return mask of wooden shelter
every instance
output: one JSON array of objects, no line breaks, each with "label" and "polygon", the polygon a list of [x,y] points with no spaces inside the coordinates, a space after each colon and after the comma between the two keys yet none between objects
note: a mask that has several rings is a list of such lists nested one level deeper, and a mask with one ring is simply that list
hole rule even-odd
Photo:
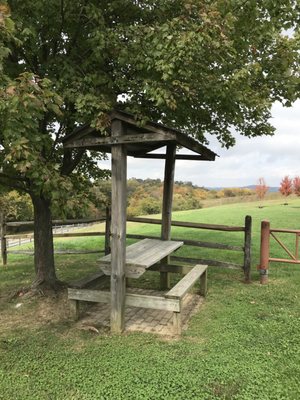
[{"label": "wooden shelter", "polygon": [[[104,268],[111,264],[108,273],[111,277],[111,290],[110,299],[104,298],[111,303],[111,331],[116,332],[122,332],[124,328],[125,299],[129,303],[133,299],[126,296],[126,275],[134,274],[135,268],[147,268],[159,261],[166,264],[170,253],[183,244],[170,241],[172,204],[175,162],[176,159],[214,161],[216,154],[194,139],[179,131],[154,122],[149,122],[142,126],[138,124],[133,115],[119,111],[115,111],[110,114],[111,124],[110,133],[104,135],[89,126],[81,126],[64,139],[65,148],[82,148],[91,150],[111,153],[112,204],[111,227],[111,254],[109,258],[103,259]],[[164,186],[163,197],[161,237],[163,244],[158,241],[149,241],[129,249],[126,259],[126,208],[127,156],[142,158],[165,159]],[[168,272],[160,271],[162,288],[168,288]],[[191,150],[194,154],[175,154],[178,146]],[[171,301],[174,297],[172,293],[163,305],[168,310],[172,305],[177,309]],[[166,153],[151,153],[152,151],[166,146]],[[135,300],[140,304],[146,303],[141,297]]]}]

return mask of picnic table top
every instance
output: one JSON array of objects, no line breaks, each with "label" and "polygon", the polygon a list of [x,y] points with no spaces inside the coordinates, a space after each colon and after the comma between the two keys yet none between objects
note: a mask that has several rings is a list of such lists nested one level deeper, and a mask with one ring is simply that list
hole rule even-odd
[{"label": "picnic table top", "polygon": [[[183,245],[183,242],[179,241],[164,240],[154,239],[144,239],[127,247],[126,248],[126,267],[140,268],[144,270],[155,264],[163,259],[169,255]],[[111,254],[105,256],[100,259],[100,267],[105,269],[110,268],[111,260]]]}]

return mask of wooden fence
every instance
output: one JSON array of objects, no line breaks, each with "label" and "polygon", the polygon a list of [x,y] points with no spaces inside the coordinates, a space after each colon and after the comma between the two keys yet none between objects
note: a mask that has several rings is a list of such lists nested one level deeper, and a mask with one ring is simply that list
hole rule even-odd
[{"label": "wooden fence", "polygon": [[[300,230],[271,228],[269,221],[265,220],[261,222],[261,237],[260,260],[260,264],[257,269],[260,271],[260,282],[264,284],[268,283],[268,277],[269,263],[272,262],[288,263],[293,264],[300,264],[299,253],[299,244]],[[277,243],[285,252],[290,258],[280,258],[270,257],[270,238],[273,238]],[[294,251],[289,250],[288,248],[278,236],[277,233],[291,234],[295,236],[295,247]]]},{"label": "wooden fence", "polygon": [[[19,242],[19,244],[24,244],[34,240],[34,235],[32,231],[34,225],[33,221],[13,222],[6,222],[2,214],[0,217],[0,228],[1,256],[3,265],[7,265],[7,258],[8,254],[22,254],[33,255],[33,250],[11,250],[8,242],[13,240]],[[99,223],[110,220],[106,218],[97,219],[64,220],[53,220],[53,228],[67,226],[74,228],[81,226],[84,224]],[[99,232],[73,232],[53,233],[53,237],[58,238],[99,236],[105,236],[105,232]],[[83,254],[104,253],[104,250],[98,249],[100,250],[71,250],[56,250],[55,254]],[[108,231],[110,227],[106,227],[105,231]],[[20,231],[25,233],[15,233]]]},{"label": "wooden fence", "polygon": [[[172,256],[170,261],[174,261],[192,264],[206,264],[212,266],[234,269],[243,269],[246,281],[250,281],[251,259],[251,238],[252,220],[250,216],[246,216],[244,226],[233,226],[187,222],[176,221],[172,221],[172,226],[187,228],[225,232],[243,232],[244,236],[243,241],[240,246],[232,245],[221,243],[208,242],[171,237],[174,241],[183,241],[185,246],[189,246],[219,250],[234,251],[243,253],[243,265],[208,259],[186,257]],[[54,238],[65,237],[105,236],[105,246],[103,250],[75,251],[56,251],[56,254],[78,254],[101,253],[109,254],[110,250],[110,215],[108,211],[106,219],[54,221],[53,225],[65,225],[96,222],[105,222],[105,231],[100,232],[80,232],[58,233],[53,234]],[[31,222],[5,223],[2,217],[1,224],[1,253],[4,266],[7,262],[7,253],[22,254],[33,254],[32,251],[26,251],[22,250],[18,251],[8,251],[7,246],[7,240],[25,238],[33,240],[33,233],[10,234],[11,230],[24,225],[28,227],[34,223]],[[161,225],[161,219],[145,218],[127,218],[128,222],[152,224]],[[127,234],[127,238],[137,239],[152,238],[157,238],[157,236],[142,235],[134,234]]]}]

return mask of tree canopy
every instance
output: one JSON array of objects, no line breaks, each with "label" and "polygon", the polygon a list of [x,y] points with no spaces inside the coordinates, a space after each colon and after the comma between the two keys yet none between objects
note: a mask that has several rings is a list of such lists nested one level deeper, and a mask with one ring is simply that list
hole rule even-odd
[{"label": "tree canopy", "polygon": [[226,148],[234,145],[233,129],[248,137],[272,134],[274,130],[269,121],[272,103],[278,101],[289,107],[299,95],[299,0],[272,1],[234,0],[113,0],[51,0],[7,0],[0,3],[0,182],[31,194],[36,212],[41,213],[40,200],[47,207],[81,207],[86,193],[84,189],[91,179],[101,175],[96,161],[103,156],[80,150],[64,150],[60,140],[81,123],[88,123],[100,130],[105,130],[109,122],[107,112],[116,107],[134,113],[141,122],[149,118],[179,128],[205,142],[207,133],[214,134]]}]

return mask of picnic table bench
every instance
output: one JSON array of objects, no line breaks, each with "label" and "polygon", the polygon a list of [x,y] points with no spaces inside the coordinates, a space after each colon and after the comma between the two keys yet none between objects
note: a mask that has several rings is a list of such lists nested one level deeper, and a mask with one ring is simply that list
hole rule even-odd
[{"label": "picnic table bench", "polygon": [[[135,307],[148,308],[169,311],[173,311],[173,321],[174,331],[177,335],[181,333],[181,316],[183,300],[186,294],[200,278],[200,294],[205,297],[207,288],[207,265],[197,265],[189,267],[189,272],[170,290],[161,296],[152,296],[139,294],[127,293],[125,299],[126,306]],[[156,266],[157,264],[183,245],[183,242],[177,241],[153,239],[145,239],[126,247],[126,263],[125,276],[131,278],[137,278],[143,274],[146,270]],[[98,302],[110,303],[110,292],[99,290],[86,289],[79,286],[68,289],[68,296],[75,319],[77,319],[79,314],[79,301]],[[110,275],[111,271],[111,254],[103,257],[99,260],[99,267],[105,275]],[[174,273],[184,269],[182,266],[162,265],[166,269],[171,273],[174,266]],[[86,278],[86,282],[91,283],[91,279]],[[99,278],[99,273],[94,276]],[[159,270],[160,264],[155,270]]]}]

